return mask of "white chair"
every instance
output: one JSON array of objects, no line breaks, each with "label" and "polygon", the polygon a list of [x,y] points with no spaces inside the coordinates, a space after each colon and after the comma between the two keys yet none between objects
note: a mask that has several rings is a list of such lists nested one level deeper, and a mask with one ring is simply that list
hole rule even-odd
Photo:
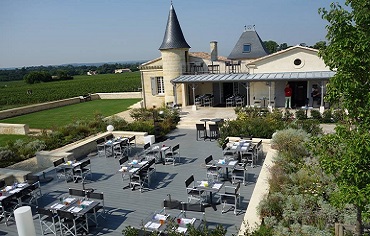
[{"label": "white chair", "polygon": [[[220,199],[220,201],[222,205],[222,209],[221,214],[222,214],[232,209],[234,210],[234,214],[237,215],[237,208],[239,204],[240,206],[240,196],[239,191],[240,187],[240,183],[238,183],[237,186],[226,186],[224,187],[224,191],[223,193],[219,193]],[[231,206],[231,208],[226,211],[225,210],[226,206]]]},{"label": "white chair", "polygon": [[176,162],[180,163],[180,152],[179,147],[180,149],[180,144],[178,144],[176,145],[170,149],[170,151],[165,153],[165,158],[164,156],[165,162],[165,164],[170,163],[172,163],[174,166]]},{"label": "white chair", "polygon": [[243,185],[246,185],[248,179],[248,175],[246,165],[245,163],[239,163],[233,168],[232,173],[232,184],[238,183],[237,180],[242,180]]},{"label": "white chair", "polygon": [[187,201],[188,203],[192,201],[193,200],[199,201],[201,204],[203,201],[204,196],[204,191],[199,189],[195,186],[194,180],[194,176],[192,174],[185,182],[186,189],[187,195]]},{"label": "white chair", "polygon": [[37,208],[37,213],[39,217],[41,230],[42,235],[49,234],[57,235],[56,224],[58,221],[57,215],[55,214],[50,210],[42,208]]},{"label": "white chair", "polygon": [[222,168],[214,165],[213,161],[213,157],[214,156],[210,155],[209,156],[205,158],[206,172],[207,179],[211,178],[210,177],[214,180],[215,178],[218,182],[220,175],[221,177],[221,172]]}]

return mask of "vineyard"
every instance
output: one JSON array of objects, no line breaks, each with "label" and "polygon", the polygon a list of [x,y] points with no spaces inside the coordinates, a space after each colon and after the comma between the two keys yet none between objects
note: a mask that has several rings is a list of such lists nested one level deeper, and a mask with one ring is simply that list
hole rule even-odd
[{"label": "vineyard", "polygon": [[131,72],[133,73],[113,74],[105,74],[90,76],[85,75],[79,76],[74,76],[73,80],[49,82],[45,83],[27,84],[23,81],[0,82],[0,110],[27,105],[63,99],[79,96],[85,94],[91,93],[130,92],[137,91],[141,87],[140,76],[140,72]]}]

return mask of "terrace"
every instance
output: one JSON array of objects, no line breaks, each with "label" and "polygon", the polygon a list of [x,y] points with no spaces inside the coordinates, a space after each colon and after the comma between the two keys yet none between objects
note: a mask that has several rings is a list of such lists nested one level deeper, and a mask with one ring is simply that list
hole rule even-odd
[{"label": "terrace", "polygon": [[[103,192],[105,197],[105,205],[107,210],[106,219],[100,218],[99,227],[91,226],[89,235],[122,235],[122,230],[129,226],[138,228],[142,227],[144,219],[151,213],[162,208],[163,199],[168,199],[168,193],[174,199],[186,202],[187,198],[185,186],[185,181],[192,173],[197,181],[206,179],[206,170],[204,159],[211,154],[216,161],[222,156],[222,150],[215,141],[196,141],[196,134],[195,123],[200,123],[201,117],[222,117],[226,119],[234,119],[236,115],[232,108],[216,108],[202,109],[194,112],[190,108],[182,110],[181,121],[177,129],[166,136],[166,140],[155,145],[173,146],[179,143],[182,162],[174,166],[158,164],[156,166],[157,173],[153,179],[150,188],[145,188],[141,194],[139,190],[133,191],[125,186],[130,182],[126,179],[123,183],[119,167],[118,158],[111,158],[99,157],[97,153],[93,152],[82,158],[91,158],[92,178],[87,177],[85,189],[94,189],[94,192]],[[260,197],[264,192],[265,187],[259,187],[251,199],[258,178],[261,170],[263,161],[270,149],[269,144],[264,142],[264,156],[255,168],[248,167],[248,183],[240,187],[241,204],[235,217],[232,210],[225,213],[221,213],[222,206],[218,203],[215,207],[207,207],[205,214],[208,228],[212,229],[221,224],[227,230],[227,235],[237,235],[243,221],[248,217],[254,216],[257,221],[259,220],[254,208],[258,203]],[[60,196],[67,196],[69,188],[83,189],[81,181],[77,183],[71,182],[66,183],[63,179],[57,181],[52,167],[45,171],[47,177],[54,177],[53,181],[41,185],[43,196],[39,199],[38,206],[43,207],[59,199]],[[0,221],[0,234],[9,235],[17,235],[17,230],[14,222],[10,222],[9,226],[4,225],[4,221]],[[36,231],[36,235],[41,235],[40,223],[33,207],[33,218]],[[130,158],[143,151],[143,145],[140,141],[138,145],[129,156]],[[232,185],[230,181],[224,181],[225,185]],[[259,179],[263,182],[266,176]],[[219,198],[216,194],[214,200]],[[248,205],[252,206],[247,211]]]},{"label": "terrace", "polygon": [[[156,174],[152,181],[150,188],[144,190],[142,193],[138,190],[133,191],[129,188],[124,188],[128,185],[128,180],[122,181],[121,173],[117,172],[119,168],[118,159],[101,157],[94,153],[87,158],[91,158],[92,166],[92,179],[87,179],[85,188],[92,189],[96,192],[104,192],[105,200],[105,205],[108,212],[104,221],[101,217],[99,227],[91,227],[90,235],[122,235],[122,230],[129,226],[141,228],[142,222],[150,213],[162,208],[162,203],[164,199],[168,199],[167,194],[171,194],[172,199],[176,199],[180,201],[186,201],[187,197],[184,182],[192,173],[196,180],[201,180],[206,178],[206,172],[204,162],[205,156],[212,155],[216,160],[222,156],[222,151],[215,141],[196,141],[196,130],[180,128],[169,134],[166,140],[155,145],[162,145],[173,146],[180,142],[180,152],[182,159],[181,163],[174,166],[158,164],[156,166]],[[206,219],[209,228],[213,228],[219,224],[224,226],[227,230],[227,235],[237,234],[238,230],[241,225],[261,169],[261,163],[253,168],[248,167],[248,182],[246,186],[242,185],[240,193],[242,203],[237,215],[235,216],[232,211],[221,214],[221,205],[206,208]],[[55,179],[50,182],[42,185],[43,196],[39,200],[39,205],[42,207],[58,199],[61,196],[68,194],[68,188],[83,189],[82,183],[67,182]],[[16,223],[12,223],[8,226],[0,224],[0,232],[5,235],[17,235]],[[33,214],[34,223],[37,235],[41,235],[40,226],[37,214]],[[142,145],[138,145],[134,152],[129,156],[133,156],[136,153],[142,151]],[[54,171],[50,169],[45,175],[54,177]],[[224,184],[231,185],[228,181]]]}]

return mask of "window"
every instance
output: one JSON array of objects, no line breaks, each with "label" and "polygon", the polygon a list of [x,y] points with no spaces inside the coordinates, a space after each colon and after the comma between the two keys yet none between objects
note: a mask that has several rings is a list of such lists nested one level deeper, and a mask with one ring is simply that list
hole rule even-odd
[{"label": "window", "polygon": [[163,94],[165,93],[164,88],[164,84],[163,77],[156,77],[157,83],[157,88],[158,94]]},{"label": "window", "polygon": [[151,81],[152,95],[163,95],[165,92],[164,88],[164,84],[163,77],[151,77]]},{"label": "window", "polygon": [[251,45],[249,44],[244,44],[243,47],[243,53],[249,53],[251,50]]},{"label": "window", "polygon": [[301,65],[302,61],[299,59],[295,59],[294,61],[294,65],[298,66]]}]

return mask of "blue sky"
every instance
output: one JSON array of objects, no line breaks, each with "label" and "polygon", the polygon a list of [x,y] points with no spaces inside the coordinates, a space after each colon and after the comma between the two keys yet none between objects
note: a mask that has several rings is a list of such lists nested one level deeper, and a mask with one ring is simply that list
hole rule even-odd
[{"label": "blue sky", "polygon": [[[170,6],[170,0],[0,0],[0,68],[45,65],[56,65],[70,63],[110,62],[136,60],[149,60],[159,57],[160,53],[158,49],[162,42]],[[318,41],[325,40],[326,32],[325,25],[327,24],[318,13],[318,8],[323,7],[328,8],[333,0],[280,0],[172,0],[186,40],[191,47],[190,52],[210,52],[209,42],[214,40],[218,42],[219,55],[228,56],[244,29],[244,25],[253,25],[263,41],[273,40],[279,43],[287,42],[289,46],[301,43],[312,45]],[[339,1],[343,6],[344,0]]]}]

